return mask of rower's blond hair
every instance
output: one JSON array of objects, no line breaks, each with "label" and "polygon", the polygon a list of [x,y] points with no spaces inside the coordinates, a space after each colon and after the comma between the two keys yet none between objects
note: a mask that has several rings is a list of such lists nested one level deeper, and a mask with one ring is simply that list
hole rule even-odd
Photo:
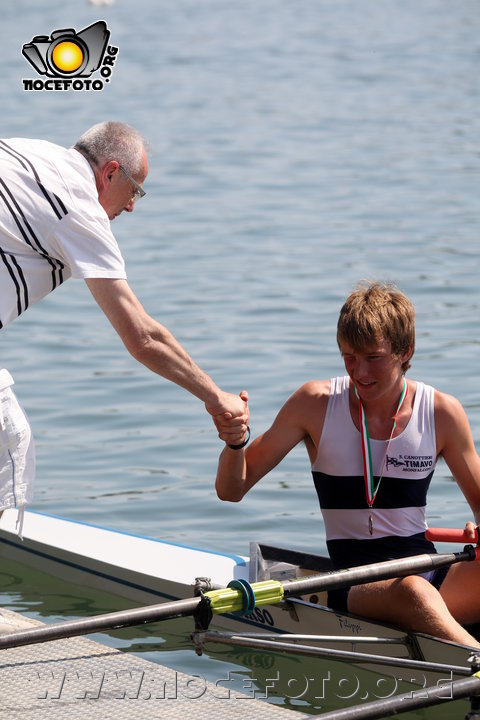
[{"label": "rower's blond hair", "polygon": [[[360,353],[373,345],[379,344],[384,341],[389,341],[394,355],[401,357],[410,349],[412,358],[415,346],[415,312],[411,301],[394,284],[379,282],[361,282],[349,296],[341,309],[337,326],[337,344],[345,342]],[[410,361],[406,360],[401,367],[404,373],[410,366]]]}]

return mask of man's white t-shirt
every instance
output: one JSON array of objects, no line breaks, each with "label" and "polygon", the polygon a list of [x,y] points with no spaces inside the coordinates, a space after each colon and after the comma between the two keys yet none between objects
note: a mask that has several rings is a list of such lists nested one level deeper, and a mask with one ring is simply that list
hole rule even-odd
[{"label": "man's white t-shirt", "polygon": [[99,202],[93,171],[85,158],[74,149],[66,149],[46,141],[14,138],[0,141],[0,329],[69,278],[126,278],[125,265],[118,245],[111,231],[109,218]]}]

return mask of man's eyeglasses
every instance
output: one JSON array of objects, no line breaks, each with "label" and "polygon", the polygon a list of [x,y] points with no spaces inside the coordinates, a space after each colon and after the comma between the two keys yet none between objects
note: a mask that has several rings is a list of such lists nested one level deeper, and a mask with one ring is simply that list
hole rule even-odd
[{"label": "man's eyeglasses", "polygon": [[120,163],[119,168],[127,178],[136,188],[132,195],[131,200],[135,202],[146,195],[146,193],[143,189],[130,175],[123,167]]}]

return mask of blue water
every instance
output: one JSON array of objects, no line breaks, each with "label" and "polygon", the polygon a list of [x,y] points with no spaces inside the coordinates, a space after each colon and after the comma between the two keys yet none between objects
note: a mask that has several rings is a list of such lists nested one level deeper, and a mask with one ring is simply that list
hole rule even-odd
[{"label": "blue water", "polygon": [[[1,135],[41,137],[69,146],[90,124],[108,118],[121,119],[139,128],[152,145],[146,195],[133,214],[117,219],[112,226],[126,259],[130,283],[149,312],[167,327],[223,389],[250,391],[253,435],[266,428],[285,399],[304,381],[343,372],[334,336],[339,307],[359,278],[392,280],[413,299],[417,314],[417,347],[410,375],[456,395],[466,408],[476,443],[480,442],[479,324],[479,253],[480,15],[477,1],[413,0],[261,0],[144,0],[136,5],[120,0],[107,7],[50,0],[19,0],[2,8]],[[38,471],[34,509],[166,539],[246,554],[250,539],[323,551],[324,532],[304,449],[299,447],[237,506],[218,502],[213,485],[220,443],[201,402],[138,365],[128,355],[81,282],[71,281],[2,332],[1,363],[15,375],[17,392],[29,412],[37,441]],[[21,80],[34,75],[20,50],[33,36],[64,27],[83,28],[103,18],[119,51],[111,82],[100,92],[25,92]],[[431,488],[428,518],[432,525],[461,526],[472,515],[446,467],[439,465]]]}]

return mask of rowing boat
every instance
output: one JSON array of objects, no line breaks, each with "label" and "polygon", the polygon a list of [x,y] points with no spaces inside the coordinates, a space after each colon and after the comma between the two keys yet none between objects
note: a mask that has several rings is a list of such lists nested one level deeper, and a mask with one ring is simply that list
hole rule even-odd
[{"label": "rowing boat", "polygon": [[[31,511],[25,511],[22,539],[16,532],[16,510],[6,510],[0,521],[0,556],[82,585],[99,588],[142,604],[191,598],[196,587],[211,588],[226,587],[231,580],[255,582],[271,579],[283,581],[306,576],[326,574],[331,570],[330,561],[321,556],[253,543],[247,556],[211,551],[127,533]],[[467,660],[472,651],[468,647],[420,633],[408,633],[399,628],[326,608],[324,593],[311,592],[299,597],[290,597],[281,603],[255,608],[247,614],[229,612],[214,618],[215,626],[222,630],[222,634],[207,631],[195,638],[198,646],[211,642],[226,642],[272,652],[285,652],[286,638],[294,638],[295,653],[314,654],[332,661],[345,661],[361,665],[365,670],[397,673],[397,678],[409,672],[409,681],[421,687],[437,678],[460,677],[470,672]]]}]

